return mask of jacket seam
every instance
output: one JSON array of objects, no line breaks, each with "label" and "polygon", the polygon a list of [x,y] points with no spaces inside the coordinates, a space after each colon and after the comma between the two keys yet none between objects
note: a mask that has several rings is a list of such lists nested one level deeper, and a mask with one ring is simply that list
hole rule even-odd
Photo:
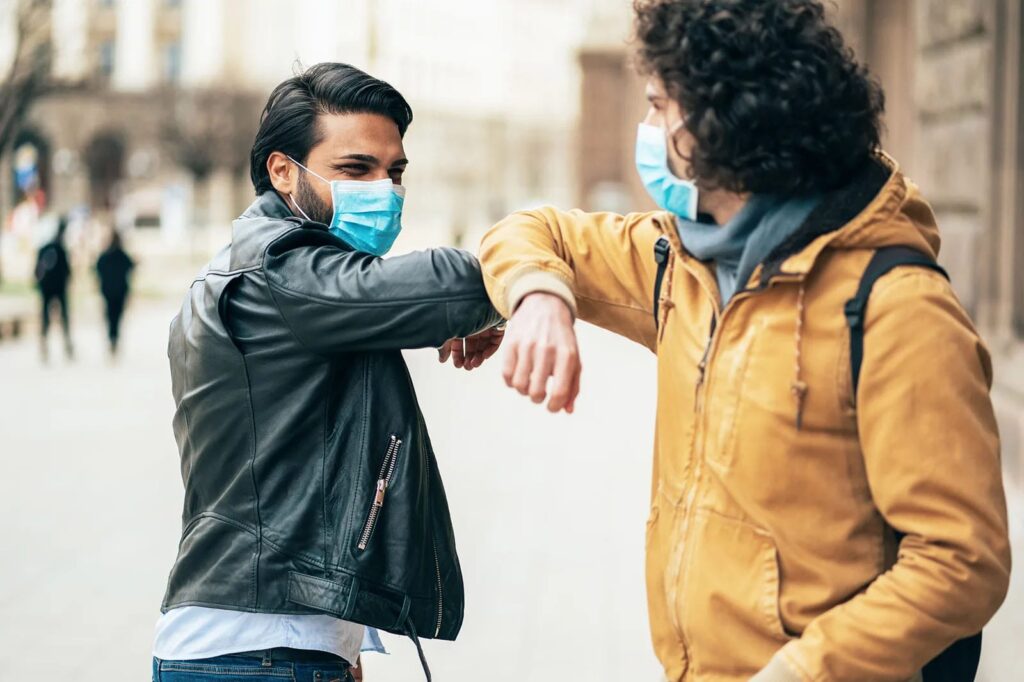
[{"label": "jacket seam", "polygon": [[250,534],[257,538],[259,534],[257,530],[242,522],[212,511],[204,511],[191,517],[185,524],[182,531],[182,539],[190,532],[197,523],[205,518],[211,518],[233,526]]},{"label": "jacket seam", "polygon": [[323,570],[327,569],[327,564],[312,556],[301,552],[296,552],[286,548],[274,541],[264,537],[261,541],[268,545],[279,553],[309,564]]},{"label": "jacket seam", "polygon": [[653,308],[649,309],[645,307],[626,303],[621,303],[576,293],[577,298],[613,307],[640,313],[647,315],[653,316]]},{"label": "jacket seam", "polygon": [[797,662],[786,652],[780,650],[779,654],[783,663],[787,664],[797,675],[807,682],[818,682],[818,678],[811,674],[801,665]]},{"label": "jacket seam", "polygon": [[[506,300],[509,292],[518,280],[529,274],[538,273],[549,275],[556,278],[563,284],[576,296],[576,288],[572,279],[556,268],[546,266],[535,263],[524,263],[515,267],[499,280],[502,283],[498,298]],[[568,268],[570,266],[562,261]]]},{"label": "jacket seam", "polygon": [[265,272],[271,290],[276,288],[285,293],[310,301],[335,307],[352,308],[369,308],[392,307],[413,303],[431,304],[480,300],[487,297],[471,293],[441,297],[418,297],[392,298],[385,301],[380,300],[363,302],[347,301],[340,301],[336,299],[328,299],[292,289],[279,283],[273,282],[274,278]]},{"label": "jacket seam", "polygon": [[942,275],[930,269],[915,265],[899,265],[886,275],[881,277],[873,290],[870,300],[877,302],[885,299],[888,292],[892,291],[894,286],[903,281],[915,278],[930,282],[949,283]]},{"label": "jacket seam", "polygon": [[167,612],[179,608],[189,606],[203,606],[247,613],[270,613],[284,615],[310,615],[306,612],[292,609],[279,609],[267,610],[250,607],[240,607],[236,604],[229,604],[199,600],[189,600],[187,601],[175,602],[173,606],[163,605],[162,612]]},{"label": "jacket seam", "polygon": [[191,284],[204,281],[211,275],[224,276],[235,276],[256,271],[261,269],[262,265],[252,265],[241,269],[224,271],[225,270],[209,270],[198,275],[192,280]]},{"label": "jacket seam", "polygon": [[328,435],[328,411],[332,391],[335,384],[335,367],[331,362],[328,375],[330,379],[327,385],[327,397],[322,401],[323,407],[321,414],[321,429],[322,437],[320,477],[322,519],[323,551],[323,560],[325,568],[329,562],[329,544],[327,500],[326,466]]},{"label": "jacket seam", "polygon": [[264,282],[267,287],[270,299],[273,303],[280,317],[289,331],[291,335],[306,352],[326,360],[327,355],[315,350],[311,348],[295,330],[291,322],[284,313],[274,291],[274,287],[270,283],[269,279],[264,270]]},{"label": "jacket seam", "polygon": [[[400,587],[366,578],[361,576],[350,570],[343,567],[338,567],[337,573],[357,581],[360,586],[360,591],[364,591],[363,586],[368,586],[398,595],[403,595],[415,600],[433,600],[436,592],[432,587],[430,593],[416,593],[404,587]],[[301,576],[302,578],[321,582],[328,586],[335,585],[341,585],[337,581],[318,577],[290,569],[287,573]]]},{"label": "jacket seam", "polygon": [[252,439],[251,451],[249,461],[249,471],[253,489],[253,508],[256,520],[258,533],[256,553],[253,560],[251,583],[251,600],[258,608],[259,600],[259,564],[262,553],[263,534],[260,510],[259,491],[254,468],[257,449],[257,437],[255,425],[255,416],[253,411],[252,386],[249,374],[248,365],[245,355],[240,352],[245,378],[247,391],[250,423],[250,431]]}]

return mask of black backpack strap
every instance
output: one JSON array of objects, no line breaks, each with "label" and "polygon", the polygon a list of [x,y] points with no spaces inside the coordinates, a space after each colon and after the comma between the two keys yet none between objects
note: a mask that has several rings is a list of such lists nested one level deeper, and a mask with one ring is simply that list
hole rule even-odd
[{"label": "black backpack strap", "polygon": [[946,271],[928,255],[910,247],[894,246],[877,249],[863,274],[855,296],[844,304],[844,312],[850,331],[850,354],[852,389],[855,403],[864,349],[864,336],[866,313],[869,298],[875,282],[894,268],[900,266],[916,266],[931,269],[938,272],[948,279]]},{"label": "black backpack strap", "polygon": [[657,270],[654,288],[653,301],[653,310],[656,327],[659,323],[659,313],[660,295],[663,282],[666,271],[671,248],[668,239],[662,235],[656,242],[654,248],[654,254],[657,265]]},{"label": "black backpack strap", "polygon": [[[875,282],[894,268],[901,266],[914,266],[927,268],[938,272],[948,279],[948,273],[928,255],[908,247],[884,247],[876,250],[862,277],[855,296],[845,304],[844,311],[850,331],[850,355],[852,388],[855,401],[859,382],[859,375],[863,359],[865,322],[868,301]],[[956,641],[923,668],[923,682],[957,682],[974,680],[980,657],[982,635],[980,632],[975,635]],[[902,540],[903,535],[896,531],[897,543]]]},{"label": "black backpack strap", "polygon": [[970,682],[974,680],[977,673],[981,653],[982,639],[982,632],[975,635],[956,641],[924,667],[922,677],[925,682]]}]

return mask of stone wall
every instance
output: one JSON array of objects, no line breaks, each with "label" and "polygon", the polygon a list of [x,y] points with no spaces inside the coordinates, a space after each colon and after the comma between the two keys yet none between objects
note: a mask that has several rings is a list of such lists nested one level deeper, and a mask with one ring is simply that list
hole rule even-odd
[{"label": "stone wall", "polygon": [[914,94],[917,117],[917,141],[913,163],[913,174],[935,209],[943,236],[942,261],[948,268],[966,307],[974,314],[978,313],[983,277],[979,267],[985,259],[985,237],[993,217],[991,190],[993,183],[992,145],[995,108],[993,59],[995,47],[994,31],[996,3],[986,0],[920,0],[915,3],[914,29],[917,39],[917,59]]}]

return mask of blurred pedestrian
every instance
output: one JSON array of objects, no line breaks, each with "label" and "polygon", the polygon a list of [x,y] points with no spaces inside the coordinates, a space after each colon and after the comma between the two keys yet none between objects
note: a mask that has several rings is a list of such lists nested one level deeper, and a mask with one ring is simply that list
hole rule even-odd
[{"label": "blurred pedestrian", "polygon": [[96,268],[100,283],[100,290],[105,302],[108,336],[111,356],[117,355],[120,324],[130,289],[130,276],[135,264],[123,248],[119,230],[112,231],[108,247],[102,252],[97,261]]},{"label": "blurred pedestrian", "polygon": [[64,238],[67,227],[67,218],[61,215],[58,222],[58,229],[53,239],[41,247],[38,253],[34,274],[41,297],[41,354],[44,362],[48,360],[48,334],[54,303],[59,305],[60,314],[64,338],[65,353],[68,359],[73,359],[73,346],[70,332],[69,309],[67,297],[67,290],[71,275],[68,256],[64,243]]}]

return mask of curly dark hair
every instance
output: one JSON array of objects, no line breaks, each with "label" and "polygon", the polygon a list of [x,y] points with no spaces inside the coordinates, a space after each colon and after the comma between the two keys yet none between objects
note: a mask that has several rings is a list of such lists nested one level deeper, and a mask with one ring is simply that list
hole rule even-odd
[{"label": "curly dark hair", "polygon": [[824,6],[817,0],[635,0],[636,25],[641,71],[657,76],[686,115],[685,126],[697,141],[688,161],[692,175],[702,187],[740,192],[789,194],[830,190],[842,185],[879,149],[885,98],[878,82],[857,62],[838,30],[828,23]]}]

